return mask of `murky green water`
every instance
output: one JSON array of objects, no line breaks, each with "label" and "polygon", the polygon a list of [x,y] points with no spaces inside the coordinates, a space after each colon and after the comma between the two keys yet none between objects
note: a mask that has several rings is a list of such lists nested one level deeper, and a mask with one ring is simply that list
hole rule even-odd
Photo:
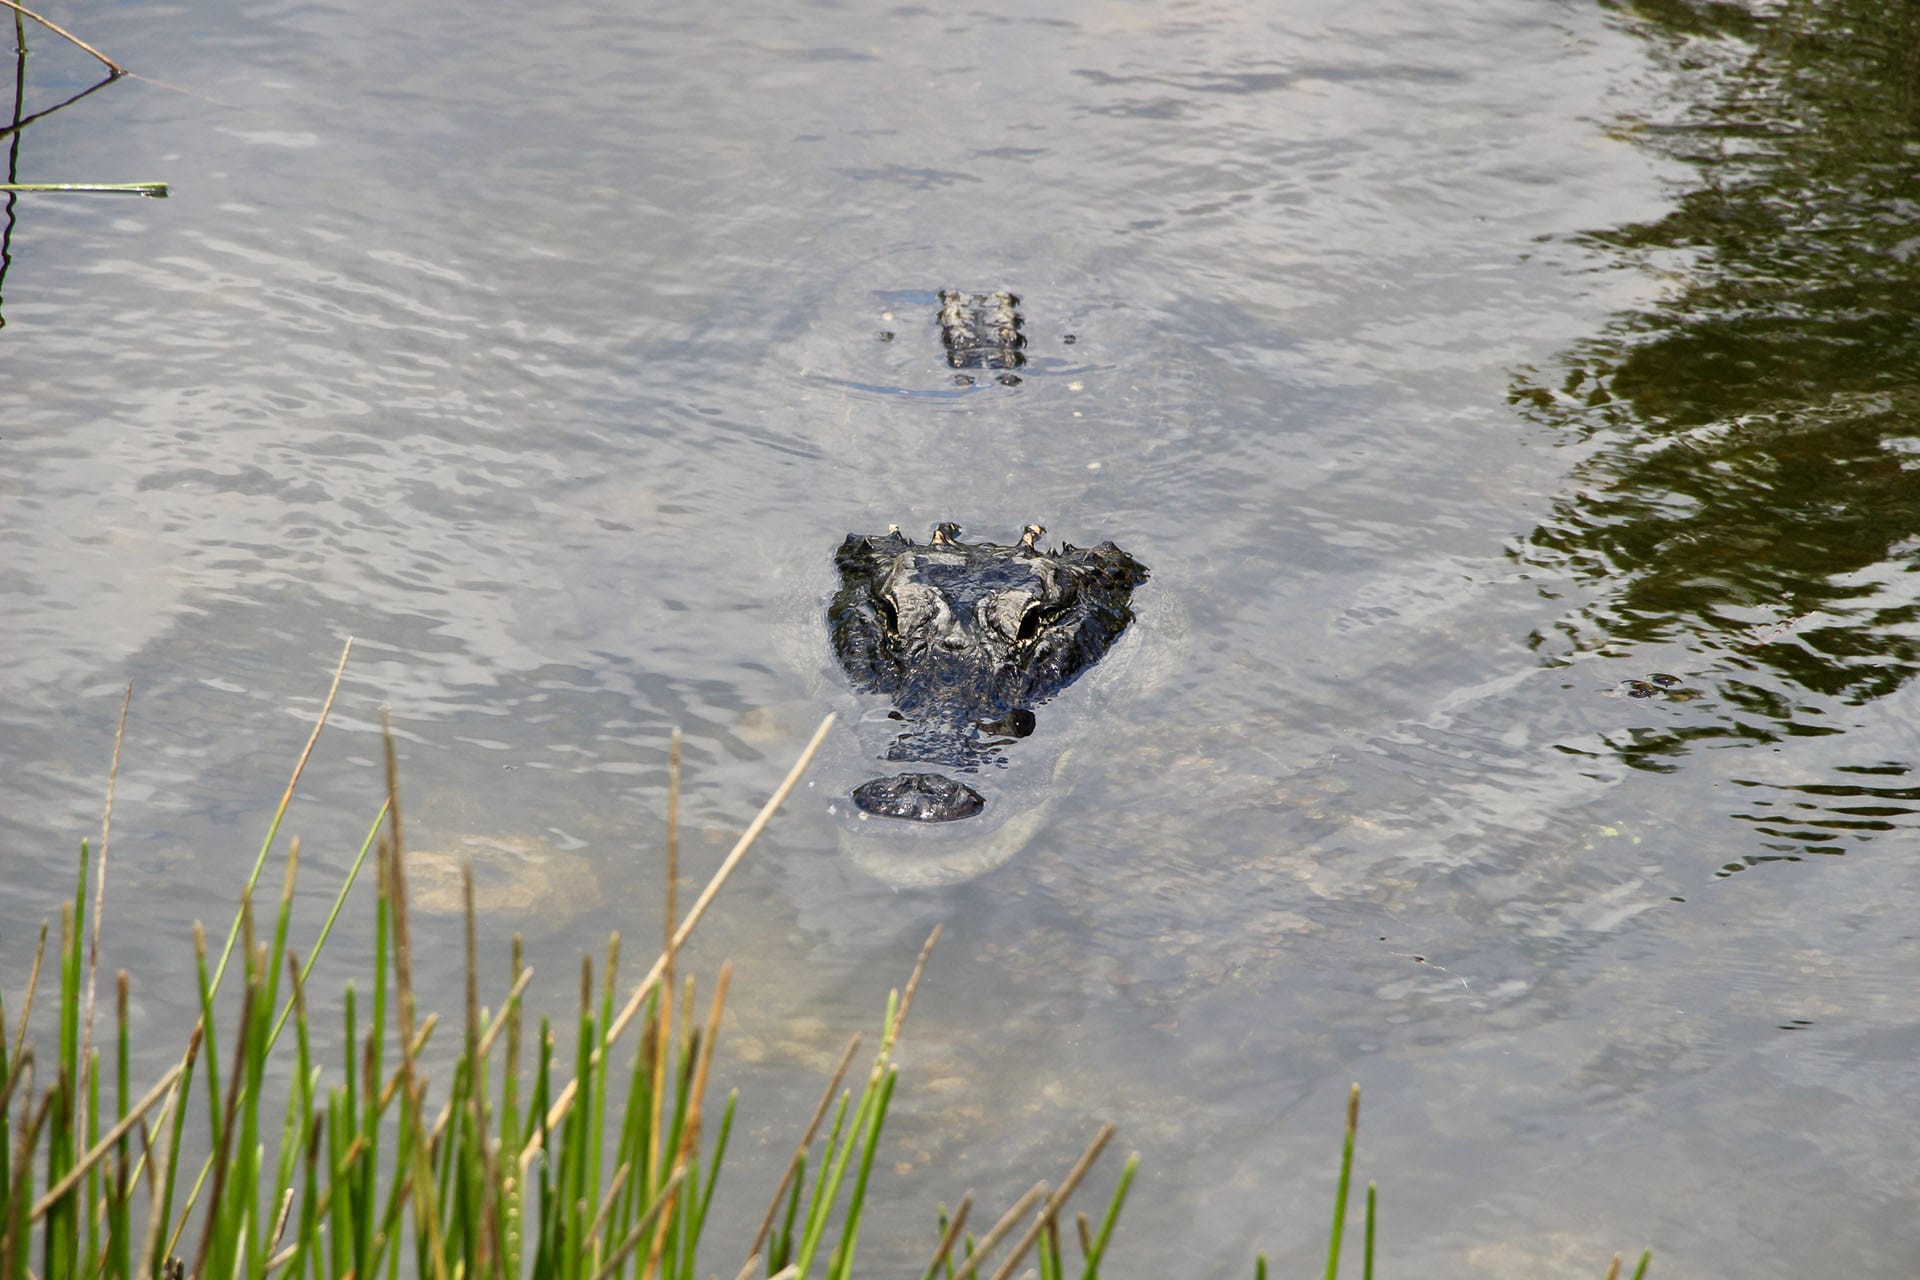
[{"label": "murky green water", "polygon": [[[999,1204],[1068,1163],[1101,1118],[1147,1161],[1123,1230],[1128,1274],[1243,1275],[1256,1244],[1294,1271],[1318,1258],[1346,1083],[1367,1089],[1361,1171],[1382,1183],[1385,1258],[1430,1275],[1597,1274],[1610,1251],[1652,1245],[1667,1274],[1899,1274],[1919,1262],[1914,892],[1920,315],[1914,6],[1494,4],[658,6],[632,12],[408,5],[97,6],[66,17],[122,62],[190,93],[122,82],[22,130],[19,180],[165,178],[172,201],[22,197],[0,300],[0,779],[0,969],[10,995],[98,811],[122,684],[136,682],[114,823],[106,962],[136,971],[137,1018],[159,1040],[187,1018],[188,925],[223,917],[348,635],[357,643],[339,704],[293,809],[316,919],[374,811],[379,707],[391,705],[417,842],[433,850],[477,834],[523,868],[484,926],[527,933],[543,999],[560,1008],[588,939],[656,933],[667,733],[686,731],[689,875],[702,880],[827,708],[849,713],[819,623],[842,535],[951,519],[997,542],[1033,519],[1076,543],[1113,538],[1152,567],[1136,632],[1101,675],[1047,714],[1086,726],[1029,847],[983,880],[899,894],[847,866],[824,808],[862,762],[839,743],[703,928],[697,959],[736,958],[731,1047],[746,1097],[720,1233],[748,1224],[846,1032],[870,1025],[935,921],[947,930],[908,1032],[888,1181],[861,1259],[905,1269],[931,1245],[930,1205],[969,1188]],[[1021,292],[1034,359],[1020,387],[954,387],[933,336],[931,296],[942,285]],[[81,56],[36,39],[24,110],[48,107],[90,82]],[[429,914],[420,977],[456,1003],[459,927]],[[370,944],[359,919],[338,942],[341,972]]]}]

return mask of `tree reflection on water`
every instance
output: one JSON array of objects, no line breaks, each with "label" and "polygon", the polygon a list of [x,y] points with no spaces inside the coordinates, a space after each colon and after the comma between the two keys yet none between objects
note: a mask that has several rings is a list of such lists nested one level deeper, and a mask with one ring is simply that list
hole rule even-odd
[{"label": "tree reflection on water", "polygon": [[[1577,583],[1570,612],[1534,643],[1548,662],[1659,645],[1685,648],[1716,708],[1612,744],[1634,765],[1665,769],[1702,739],[1761,741],[1846,732],[1862,719],[1853,709],[1901,690],[1920,667],[1920,3],[1848,0],[1752,7],[1709,0],[1656,0],[1613,7],[1646,40],[1676,89],[1668,119],[1622,123],[1639,142],[1691,167],[1695,177],[1664,219],[1588,234],[1588,247],[1673,281],[1668,294],[1565,355],[1559,368],[1518,373],[1510,398],[1527,417],[1558,430],[1585,455],[1547,517],[1512,552],[1545,582]],[[1903,786],[1904,764],[1870,763],[1875,778],[1839,784],[1850,799],[1797,803],[1830,825],[1782,834],[1782,847],[1816,847],[1851,828],[1884,827],[1920,790]]]}]

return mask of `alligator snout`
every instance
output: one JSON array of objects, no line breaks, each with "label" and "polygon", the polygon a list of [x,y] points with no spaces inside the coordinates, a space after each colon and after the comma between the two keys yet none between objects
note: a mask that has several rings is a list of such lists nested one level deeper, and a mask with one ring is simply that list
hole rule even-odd
[{"label": "alligator snout", "polygon": [[[1034,732],[1034,710],[1097,663],[1131,623],[1130,596],[1147,575],[1147,568],[1110,542],[1091,549],[1038,547],[1041,526],[1028,524],[1018,544],[962,543],[958,525],[942,524],[927,544],[917,544],[893,527],[885,537],[849,535],[836,557],[842,583],[828,611],[835,654],[857,689],[888,696],[901,728],[883,758],[905,765],[931,765],[978,777],[1002,763],[1002,749]],[[935,824],[975,816],[987,807],[981,791],[944,773],[905,772],[864,782],[851,795],[861,813]]]},{"label": "alligator snout", "polygon": [[944,775],[929,773],[903,773],[890,777],[873,779],[854,789],[851,795],[855,803],[864,813],[925,823],[944,822],[975,816],[985,808],[985,799],[977,790]]}]

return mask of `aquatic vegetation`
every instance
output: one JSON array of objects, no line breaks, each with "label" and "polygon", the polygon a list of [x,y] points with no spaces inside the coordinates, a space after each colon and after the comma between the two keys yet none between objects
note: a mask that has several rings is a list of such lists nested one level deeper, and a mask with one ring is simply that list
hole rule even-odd
[{"label": "aquatic vegetation", "polygon": [[[693,1277],[733,1124],[736,1094],[716,1102],[710,1084],[730,972],[722,966],[703,1015],[677,971],[678,950],[797,781],[832,724],[826,721],[682,919],[669,889],[665,949],[619,1006],[621,938],[611,937],[600,969],[583,957],[572,1047],[548,1016],[534,1030],[522,1001],[531,974],[513,940],[510,984],[493,1007],[482,1006],[471,877],[466,878],[465,1011],[447,1024],[417,1008],[401,814],[392,736],[386,736],[386,797],[305,956],[289,939],[301,845],[287,843],[277,908],[256,911],[257,894],[284,815],[338,691],[340,670],[272,821],[217,959],[196,925],[194,978],[201,1012],[174,1064],[136,1099],[132,1090],[128,974],[116,975],[113,1031],[94,1042],[94,1005],[118,743],[98,857],[83,843],[72,898],[62,909],[57,951],[57,1043],[49,1061],[26,1036],[48,951],[44,924],[17,1013],[0,1015],[0,1277],[392,1276]],[[897,1081],[892,1055],[939,930],[934,928],[906,985],[889,996],[877,1051],[858,1090],[843,1085],[861,1042],[848,1042],[750,1242],[724,1241],[744,1277],[850,1277],[880,1142]],[[1060,1243],[1068,1202],[1115,1132],[1106,1124],[1055,1187],[1039,1181],[977,1239],[966,1233],[972,1197],[939,1216],[939,1241],[922,1277],[1009,1279],[1031,1259],[1040,1280],[1098,1276],[1139,1163],[1128,1159],[1096,1228],[1085,1212],[1073,1216],[1080,1257]],[[324,1009],[310,988],[315,962],[369,858],[376,878],[373,969]],[[1346,1221],[1360,1095],[1353,1086],[1325,1274],[1337,1276]],[[313,1051],[320,1018],[342,1018],[344,1063],[331,1075]],[[669,765],[668,885],[677,877],[678,740]],[[211,1155],[196,1167],[183,1156],[183,1131],[205,1123]],[[221,987],[237,949],[238,1015],[217,1017]],[[1375,1197],[1367,1186],[1362,1274],[1373,1275]],[[428,1058],[436,1033],[461,1037],[453,1053]]]}]

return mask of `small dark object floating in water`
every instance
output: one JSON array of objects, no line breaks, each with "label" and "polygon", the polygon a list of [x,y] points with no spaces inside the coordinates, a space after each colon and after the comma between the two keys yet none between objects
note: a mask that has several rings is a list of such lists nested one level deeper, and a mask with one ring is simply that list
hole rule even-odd
[{"label": "small dark object floating in water", "polygon": [[1698,691],[1684,688],[1681,678],[1670,674],[1655,672],[1642,679],[1628,679],[1620,683],[1617,695],[1635,699],[1659,699],[1678,702],[1690,701],[1699,696]]}]

